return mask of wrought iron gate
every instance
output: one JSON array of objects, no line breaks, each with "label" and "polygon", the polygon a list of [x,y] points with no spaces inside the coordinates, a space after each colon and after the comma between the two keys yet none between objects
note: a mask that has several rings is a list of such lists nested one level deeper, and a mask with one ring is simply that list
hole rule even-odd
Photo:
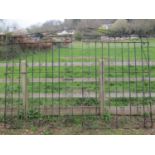
[{"label": "wrought iron gate", "polygon": [[107,42],[93,41],[75,42],[71,43],[66,47],[59,42],[50,49],[45,49],[40,46],[36,49],[23,49],[17,44],[7,44],[0,50],[5,51],[11,50],[11,57],[9,56],[10,52],[1,60],[0,67],[1,76],[0,80],[1,86],[0,101],[1,107],[0,109],[1,115],[6,124],[10,121],[16,120],[17,123],[20,120],[34,118],[39,119],[45,116],[51,117],[72,116],[81,116],[82,118],[93,117],[113,118],[109,122],[109,124],[116,127],[121,126],[125,127],[127,123],[136,121],[136,127],[142,125],[151,127],[153,123],[152,115],[155,109],[154,105],[152,105],[155,94],[154,95],[152,86],[154,83],[155,79],[151,74],[155,65],[152,59],[150,62],[149,49],[149,42],[140,40],[142,41],[115,41]]}]

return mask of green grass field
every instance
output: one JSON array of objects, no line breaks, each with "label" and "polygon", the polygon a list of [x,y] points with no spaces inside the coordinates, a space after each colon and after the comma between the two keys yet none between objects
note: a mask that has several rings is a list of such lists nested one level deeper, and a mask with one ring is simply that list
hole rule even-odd
[{"label": "green grass field", "polygon": [[[114,43],[85,43],[77,42],[73,43],[67,48],[55,48],[54,50],[42,51],[38,50],[25,52],[15,56],[8,60],[1,60],[1,63],[21,63],[21,60],[27,60],[28,63],[40,63],[40,65],[43,63],[48,63],[71,62],[69,63],[77,62],[81,62],[81,64],[84,62],[94,62],[98,65],[94,66],[66,66],[68,65],[54,67],[48,66],[50,67],[37,67],[32,65],[27,68],[29,80],[33,81],[33,78],[66,78],[87,78],[88,81],[84,82],[73,82],[75,81],[57,82],[54,83],[50,82],[29,82],[28,89],[30,93],[68,93],[72,94],[77,93],[83,91],[90,92],[94,92],[97,94],[95,98],[89,98],[83,99],[79,98],[57,99],[48,99],[44,98],[38,99],[30,99],[30,104],[35,105],[41,104],[68,105],[95,105],[99,104],[98,97],[100,85],[99,84],[99,76],[100,78],[99,70],[100,68],[99,63],[102,58],[104,59],[104,62],[116,62],[114,61],[127,62],[129,61],[132,62],[140,61],[147,62],[149,58],[150,60],[155,62],[155,39],[151,38],[149,41],[149,48],[147,43]],[[149,76],[148,72],[150,69],[151,78],[155,77],[155,66],[147,67],[149,66],[104,66],[104,77],[108,79],[109,78],[130,78],[140,78]],[[149,86],[149,81],[129,81],[113,81],[107,80],[105,82],[104,91],[108,93],[115,92],[140,92],[148,93],[150,89],[152,93],[155,92],[155,81],[151,81]],[[18,83],[14,83],[14,81],[20,78],[20,68],[16,66],[17,67],[0,67],[0,79],[11,79],[11,82],[6,85],[6,83],[0,83],[0,93],[4,94],[6,90],[10,95],[17,94],[21,92],[21,87],[20,80]],[[117,105],[140,104],[144,102],[142,98],[116,98],[106,102],[108,103],[106,104]],[[20,99],[8,99],[8,102],[15,104],[21,103]],[[4,98],[0,98],[0,103],[4,105]],[[96,80],[93,82],[89,82],[90,77]],[[147,97],[145,101],[147,101]]]}]

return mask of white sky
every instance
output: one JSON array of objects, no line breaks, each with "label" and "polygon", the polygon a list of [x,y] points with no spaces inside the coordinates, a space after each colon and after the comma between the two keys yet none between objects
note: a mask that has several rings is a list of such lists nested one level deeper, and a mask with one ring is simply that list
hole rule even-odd
[{"label": "white sky", "polygon": [[[30,26],[34,24],[41,24],[49,20],[54,20],[52,19],[48,19],[44,18],[46,19],[23,19],[25,20],[21,19],[8,19],[8,20],[10,24],[14,23],[18,25],[20,29],[21,28],[25,28]],[[59,20],[63,21],[63,19],[53,19],[55,20]]]},{"label": "white sky", "polygon": [[[126,0],[124,4],[124,0],[105,0],[107,1],[101,0],[66,0],[0,0],[1,1],[0,6],[0,18],[3,19],[15,19],[19,26],[24,27],[24,28],[31,25],[38,23],[42,23],[48,20],[53,19],[108,19],[145,19],[149,18],[150,19],[154,19],[154,0],[147,0],[147,4],[149,4],[149,8],[144,1],[139,4],[139,0],[135,1],[136,0]],[[136,7],[140,4],[140,7]]]},{"label": "white sky", "polygon": [[33,19],[25,20],[17,20],[16,18],[15,22],[20,26],[23,27],[27,27],[32,25],[35,24],[43,23],[49,19],[37,20]]}]

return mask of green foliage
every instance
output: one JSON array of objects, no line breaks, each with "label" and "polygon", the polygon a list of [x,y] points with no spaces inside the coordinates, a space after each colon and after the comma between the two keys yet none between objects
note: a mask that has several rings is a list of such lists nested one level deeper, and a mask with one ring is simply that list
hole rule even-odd
[{"label": "green foliage", "polygon": [[93,98],[79,98],[78,100],[77,98],[75,105],[81,105],[88,106],[95,105],[99,105],[99,101],[97,99]]},{"label": "green foliage", "polygon": [[62,121],[65,126],[70,126],[74,124],[79,124],[81,121],[79,117],[71,116],[66,116],[62,118]]},{"label": "green foliage", "polygon": [[36,110],[33,109],[29,110],[28,114],[28,118],[31,119],[35,119],[39,118],[40,115],[38,111]]},{"label": "green foliage", "polygon": [[105,121],[107,123],[111,121],[112,117],[110,113],[108,112],[104,112],[104,114],[102,116],[103,121]]},{"label": "green foliage", "polygon": [[104,33],[105,29],[103,27],[99,27],[97,30],[97,32],[102,33],[100,34]]},{"label": "green foliage", "polygon": [[12,58],[15,58],[21,55],[22,50],[21,49],[19,46],[14,44],[15,45],[11,44],[11,43],[8,39],[0,48],[0,58],[1,60],[6,59],[8,60]]},{"label": "green foliage", "polygon": [[31,128],[32,131],[35,132],[39,129],[37,127],[32,125]]},{"label": "green foliage", "polygon": [[146,119],[147,118],[150,116],[150,113],[146,112],[145,111],[143,115]]},{"label": "green foliage", "polygon": [[[40,117],[40,115],[38,111],[34,109],[30,109],[28,112],[28,114],[27,114],[29,119],[31,120],[32,119],[36,119]],[[19,120],[20,119],[24,119],[24,110],[21,110],[18,115]]]},{"label": "green foliage", "polygon": [[102,26],[98,28],[97,31],[98,32],[102,34],[107,34],[108,32],[108,30]]},{"label": "green foliage", "polygon": [[20,119],[24,119],[24,111],[22,109],[20,112],[19,110],[18,118]]},{"label": "green foliage", "polygon": [[117,31],[112,31],[111,29],[107,29],[102,26],[103,27],[99,27],[97,31],[98,33],[106,36],[113,37],[117,36]]},{"label": "green foliage", "polygon": [[52,134],[51,130],[47,129],[43,131],[43,135],[52,135]]},{"label": "green foliage", "polygon": [[124,19],[119,19],[121,20],[116,20],[116,22],[112,25],[111,30],[116,33],[119,34],[125,34],[129,32],[129,25],[128,21]]},{"label": "green foliage", "polygon": [[77,32],[75,35],[75,40],[80,41],[82,40],[82,36],[80,32]]}]

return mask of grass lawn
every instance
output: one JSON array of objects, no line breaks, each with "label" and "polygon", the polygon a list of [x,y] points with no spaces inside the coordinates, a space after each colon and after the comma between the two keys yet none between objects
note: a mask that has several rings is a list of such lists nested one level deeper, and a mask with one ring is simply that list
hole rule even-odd
[{"label": "grass lawn", "polygon": [[[100,59],[103,58],[105,62],[109,60],[110,62],[121,61],[125,62],[128,61],[134,62],[139,61],[147,62],[148,58],[148,51],[149,51],[150,60],[155,62],[155,39],[151,38],[149,41],[149,50],[147,43],[115,43],[86,43],[76,42],[72,44],[67,48],[55,48],[54,50],[42,51],[38,50],[34,51],[30,51],[25,54],[24,53],[17,55],[11,59],[6,62],[11,63],[20,63],[21,60],[26,59],[28,63],[34,63],[39,62],[40,64],[44,63],[48,63],[71,62],[94,62],[99,63]],[[99,73],[100,66],[70,66],[44,67],[37,67],[32,65],[28,67],[28,78],[33,80],[33,78],[84,78],[88,78],[88,81],[84,82],[72,82],[70,81],[53,83],[51,82],[34,82],[36,83],[29,82],[28,89],[30,93],[77,93],[82,91],[99,93],[100,86],[99,81],[100,74]],[[149,70],[147,66],[104,66],[104,76],[107,80],[104,87],[105,92],[109,93],[114,92],[142,92],[146,93],[150,90],[155,93],[155,81],[152,81],[149,85],[149,81],[138,82],[134,81],[111,81],[107,79],[119,77],[120,78],[136,78],[149,77],[148,72]],[[18,83],[14,83],[14,80],[18,80],[20,77],[20,67],[0,67],[0,77],[1,79],[6,77],[12,80],[12,82],[8,83],[6,88],[6,83],[0,83],[0,93],[5,93],[5,91],[11,94],[17,93],[21,93],[21,87],[20,80]],[[56,99],[52,100],[48,99],[40,99],[38,102],[38,99],[30,99],[30,104],[52,104],[73,105],[77,105],[81,99],[75,99],[61,99],[61,101]],[[111,105],[127,105],[129,99],[123,99],[119,99],[111,100]],[[96,99],[88,99],[87,102],[81,102],[85,105],[95,105],[99,103],[96,95]],[[150,66],[151,77],[155,77],[155,66]],[[132,101],[133,104],[138,104],[143,100],[137,98]],[[16,99],[12,99],[12,104],[18,104]],[[93,82],[89,82],[89,78],[93,78],[96,80]],[[4,105],[4,99],[0,99],[0,103]],[[1,63],[5,62],[5,60],[1,60]]]}]

